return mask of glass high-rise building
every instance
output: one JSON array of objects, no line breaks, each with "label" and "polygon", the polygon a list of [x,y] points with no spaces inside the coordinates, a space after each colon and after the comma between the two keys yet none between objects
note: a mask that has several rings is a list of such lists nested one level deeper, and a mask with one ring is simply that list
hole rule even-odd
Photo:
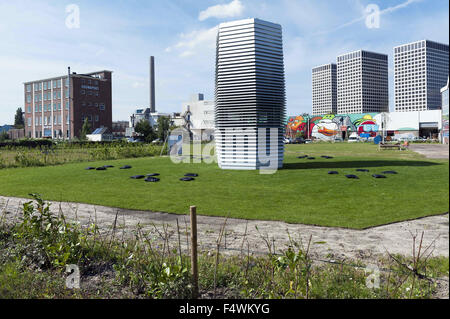
[{"label": "glass high-rise building", "polygon": [[440,109],[441,103],[440,89],[446,84],[449,73],[449,45],[426,40],[422,40],[415,42],[398,46],[394,48],[394,65],[395,73],[394,77],[395,93],[395,111],[403,112]]},{"label": "glass high-rise building", "polygon": [[283,163],[284,149],[283,138],[285,122],[285,88],[283,55],[282,30],[281,25],[253,18],[220,24],[217,39],[216,69],[215,110],[215,129],[216,149],[219,167],[226,169],[243,169],[280,168]]},{"label": "glass high-rise building", "polygon": [[337,56],[337,112],[340,114],[361,113],[380,112],[389,112],[388,63],[388,55],[361,50]]},{"label": "glass high-rise building", "polygon": [[332,113],[337,114],[337,65],[332,63],[312,68],[312,114],[315,115]]}]

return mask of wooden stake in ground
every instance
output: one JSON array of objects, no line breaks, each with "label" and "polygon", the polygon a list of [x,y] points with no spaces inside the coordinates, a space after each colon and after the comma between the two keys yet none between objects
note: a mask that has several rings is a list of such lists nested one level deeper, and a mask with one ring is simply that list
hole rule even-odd
[{"label": "wooden stake in ground", "polygon": [[190,211],[191,233],[191,262],[193,281],[193,299],[199,298],[198,297],[198,274],[197,251],[197,223],[196,210],[196,206],[190,206]]}]

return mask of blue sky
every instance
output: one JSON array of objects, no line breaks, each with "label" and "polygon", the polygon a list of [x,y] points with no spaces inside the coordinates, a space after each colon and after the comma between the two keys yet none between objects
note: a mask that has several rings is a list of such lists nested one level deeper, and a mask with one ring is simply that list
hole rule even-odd
[{"label": "blue sky", "polygon": [[[0,0],[0,125],[13,123],[16,108],[23,105],[23,82],[65,74],[69,65],[74,72],[82,73],[106,69],[113,71],[113,120],[127,120],[135,108],[148,106],[148,60],[150,55],[155,55],[156,71],[156,98],[157,110],[161,112],[181,111],[181,103],[186,100],[194,93],[204,93],[207,99],[213,99],[216,26],[221,22],[243,18],[256,17],[281,24],[283,29],[287,100],[287,113],[291,115],[311,111],[311,67],[336,61],[336,56],[353,50],[364,49],[388,54],[390,71],[390,107],[393,108],[393,70],[392,51],[394,46],[422,39],[428,39],[448,44],[449,4],[447,0],[338,0],[214,0],[88,1],[12,1]],[[367,28],[365,22],[365,8],[370,4],[377,4],[382,12],[379,28]],[[80,28],[67,28],[65,23],[67,16],[66,5],[75,4],[80,8]]]}]

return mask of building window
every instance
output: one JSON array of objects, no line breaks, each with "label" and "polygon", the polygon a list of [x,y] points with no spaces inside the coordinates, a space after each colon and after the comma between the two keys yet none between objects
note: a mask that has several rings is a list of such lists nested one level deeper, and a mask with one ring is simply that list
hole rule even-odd
[{"label": "building window", "polygon": [[28,119],[28,125],[30,128],[32,119],[30,116]]},{"label": "building window", "polygon": [[83,95],[85,95],[85,90],[82,90],[79,92]]},{"label": "building window", "polygon": [[98,122],[99,120],[99,116],[97,115],[95,115],[95,122]]},{"label": "building window", "polygon": [[100,110],[105,110],[105,104],[104,103],[100,103]]},{"label": "building window", "polygon": [[27,84],[26,87],[26,92],[30,93],[31,91],[31,84]]}]

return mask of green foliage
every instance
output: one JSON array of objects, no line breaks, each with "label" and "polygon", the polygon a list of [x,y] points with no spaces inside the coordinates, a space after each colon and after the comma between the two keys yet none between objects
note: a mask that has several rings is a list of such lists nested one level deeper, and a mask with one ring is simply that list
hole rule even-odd
[{"label": "green foliage", "polygon": [[305,138],[306,136],[306,134],[302,131],[300,131],[295,134],[295,138]]},{"label": "green foliage", "polygon": [[0,150],[0,167],[24,167],[43,166],[61,164],[73,162],[82,162],[98,160],[108,160],[124,158],[133,158],[159,155],[161,150],[161,146],[151,144],[135,143],[129,143],[120,141],[107,143],[95,142],[84,142],[80,141],[78,142],[51,144],[48,146],[44,144],[38,147],[10,146],[6,146]]},{"label": "green foliage", "polygon": [[44,147],[44,146],[49,147],[54,145],[54,141],[47,139],[20,139],[22,140],[18,140],[3,142],[0,143],[0,148],[13,149],[17,147],[37,148]]},{"label": "green foliage", "polygon": [[2,131],[1,133],[0,131],[0,142],[4,142],[9,139],[9,135],[6,131]]},{"label": "green foliage", "polygon": [[147,120],[143,119],[142,120],[138,122],[135,126],[135,132],[141,135],[147,143],[149,143],[153,141],[156,137],[157,136],[153,129],[153,128]]},{"label": "green foliage", "polygon": [[34,249],[40,251],[43,259],[38,262],[43,266],[50,267],[62,267],[69,263],[74,263],[79,260],[81,252],[81,233],[76,224],[66,222],[63,213],[59,216],[54,216],[50,210],[50,205],[45,203],[39,195],[34,194],[30,194],[34,199],[36,203],[30,202],[23,204],[23,215],[22,222],[15,226],[12,231],[13,236],[24,249],[25,257],[27,247],[34,246]]},{"label": "green foliage", "polygon": [[82,141],[88,140],[87,139],[86,135],[91,133],[91,126],[87,117],[84,120],[80,133],[79,139]]},{"label": "green foliage", "polygon": [[24,121],[23,112],[21,107],[19,107],[16,111],[14,123],[14,127],[17,129],[24,128],[25,123]]},{"label": "green foliage", "polygon": [[[115,222],[111,230],[101,234],[98,226],[92,223],[83,228],[77,224],[67,222],[61,211],[59,215],[52,214],[49,205],[38,195],[32,194],[34,201],[25,203],[22,209],[23,217],[11,225],[0,222],[0,298],[107,298],[111,297],[120,298],[138,297],[151,298],[190,298],[192,294],[192,278],[190,274],[189,256],[181,255],[180,248],[169,248],[168,235],[159,238],[143,232],[140,226],[135,229],[134,236],[119,240],[114,235],[116,227]],[[351,260],[315,264],[301,243],[291,240],[291,247],[276,254],[269,248],[268,254],[256,257],[248,255],[220,256],[217,270],[215,266],[216,255],[204,252],[199,255],[199,287],[202,294],[219,298],[309,298],[328,299],[375,298],[379,299],[432,298],[437,288],[436,281],[428,279],[448,275],[448,257],[431,258],[421,263],[418,272],[429,277],[420,279],[408,267],[414,262],[410,257],[394,256],[399,263],[384,259],[376,261],[383,270],[380,276],[379,287],[369,288],[366,283],[368,276],[363,263]],[[81,290],[69,290],[64,287],[64,266],[69,263],[78,264],[81,272]],[[88,282],[92,272],[100,277],[112,271],[111,280],[98,283]]]},{"label": "green foliage", "polygon": [[158,138],[163,142],[165,141],[169,133],[170,125],[170,118],[166,116],[163,116],[159,117],[157,122],[158,126],[157,134],[158,132]]}]

